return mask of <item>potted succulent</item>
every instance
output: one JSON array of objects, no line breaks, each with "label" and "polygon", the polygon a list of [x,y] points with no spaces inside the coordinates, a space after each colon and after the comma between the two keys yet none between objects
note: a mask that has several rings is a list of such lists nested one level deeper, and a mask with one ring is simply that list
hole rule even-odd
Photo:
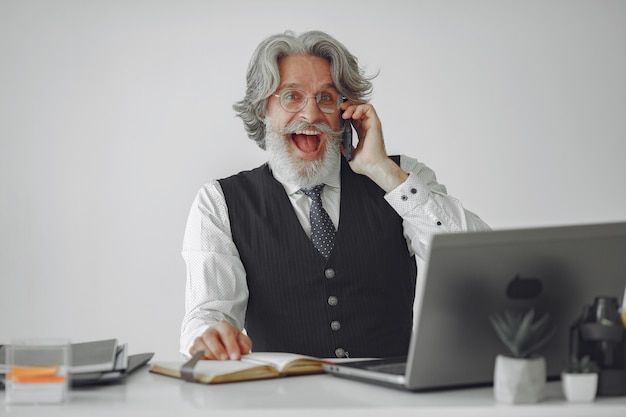
[{"label": "potted succulent", "polygon": [[591,361],[589,356],[584,356],[580,358],[572,356],[567,368],[563,372],[561,376],[562,386],[564,394],[567,400],[571,402],[591,402],[596,398],[598,383],[598,368],[595,362]]},{"label": "potted succulent", "polygon": [[497,335],[509,352],[509,355],[499,354],[496,358],[494,373],[494,395],[497,402],[512,404],[533,403],[539,402],[544,398],[546,382],[546,362],[544,357],[538,354],[539,349],[545,345],[553,335],[553,330],[549,327],[550,316],[546,314],[535,321],[535,313],[533,308],[525,312],[507,311],[490,315],[489,319]]}]

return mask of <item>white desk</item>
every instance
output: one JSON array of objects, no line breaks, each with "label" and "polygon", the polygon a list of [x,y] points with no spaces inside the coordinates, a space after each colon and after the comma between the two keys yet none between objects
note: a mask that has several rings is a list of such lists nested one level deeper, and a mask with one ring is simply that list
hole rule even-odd
[{"label": "white desk", "polygon": [[514,406],[498,404],[494,402],[491,388],[483,388],[422,393],[411,393],[373,385],[341,379],[327,375],[316,375],[209,386],[189,383],[179,380],[149,373],[146,366],[129,377],[125,384],[76,389],[71,391],[71,401],[61,405],[5,405],[5,391],[0,392],[0,414],[10,417],[27,416],[87,416],[91,417],[108,416],[164,416],[171,417],[200,416],[204,417],[217,416],[342,416],[482,416],[555,416],[580,417],[626,416],[626,397],[609,398],[603,397],[590,404],[578,405],[565,402],[558,382],[548,384],[548,398],[540,404]]}]

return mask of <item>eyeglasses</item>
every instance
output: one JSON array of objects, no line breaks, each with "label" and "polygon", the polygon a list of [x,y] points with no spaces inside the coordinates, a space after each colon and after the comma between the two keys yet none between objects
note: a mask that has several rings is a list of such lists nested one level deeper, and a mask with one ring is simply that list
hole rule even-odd
[{"label": "eyeglasses", "polygon": [[279,98],[281,106],[286,112],[296,113],[302,110],[306,105],[309,98],[315,98],[318,108],[325,113],[331,114],[337,111],[340,107],[343,101],[343,96],[338,93],[338,92],[331,90],[321,92],[311,97],[307,96],[304,91],[297,89],[287,89],[273,95]]}]

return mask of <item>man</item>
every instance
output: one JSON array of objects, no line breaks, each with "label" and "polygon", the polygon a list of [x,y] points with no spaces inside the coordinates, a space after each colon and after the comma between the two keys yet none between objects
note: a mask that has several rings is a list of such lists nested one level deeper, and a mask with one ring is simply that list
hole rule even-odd
[{"label": "man", "polygon": [[[368,98],[372,90],[371,78],[365,77],[356,59],[343,45],[325,33],[314,31],[299,35],[289,32],[269,37],[258,46],[248,67],[246,96],[233,107],[244,123],[249,137],[268,153],[268,164],[204,186],[197,195],[189,215],[182,253],[187,265],[186,310],[181,332],[181,352],[187,356],[203,350],[206,359],[238,359],[253,348],[258,351],[286,351],[321,357],[382,357],[406,354],[411,331],[416,272],[415,256],[425,258],[432,235],[437,233],[488,229],[487,225],[448,194],[428,167],[409,157],[390,158],[385,151],[381,123]],[[342,123],[349,119],[358,134],[358,142],[348,163],[341,143]]]}]

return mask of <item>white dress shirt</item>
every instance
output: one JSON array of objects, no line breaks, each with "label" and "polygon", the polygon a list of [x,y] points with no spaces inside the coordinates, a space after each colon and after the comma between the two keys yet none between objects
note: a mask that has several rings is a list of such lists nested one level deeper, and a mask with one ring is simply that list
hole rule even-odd
[{"label": "white dress shirt", "polygon": [[[242,330],[246,313],[248,294],[245,271],[232,237],[226,202],[219,182],[215,180],[201,187],[194,201],[189,214],[184,237],[182,253],[187,269],[185,304],[185,315],[182,324],[180,345],[181,351],[186,357],[196,337],[200,336],[207,328],[224,318]],[[410,175],[406,181],[384,196],[387,201],[403,219],[404,234],[411,254],[424,261],[428,254],[428,246],[433,235],[437,233],[484,230],[490,229],[476,214],[464,209],[459,200],[447,195],[445,185],[437,183],[435,173],[425,165],[412,158],[401,156],[400,167]],[[339,168],[326,180],[322,195],[323,205],[337,229],[339,222],[341,185]],[[309,212],[311,201],[298,187],[287,183],[274,175],[283,185],[304,230],[310,236]]]}]

